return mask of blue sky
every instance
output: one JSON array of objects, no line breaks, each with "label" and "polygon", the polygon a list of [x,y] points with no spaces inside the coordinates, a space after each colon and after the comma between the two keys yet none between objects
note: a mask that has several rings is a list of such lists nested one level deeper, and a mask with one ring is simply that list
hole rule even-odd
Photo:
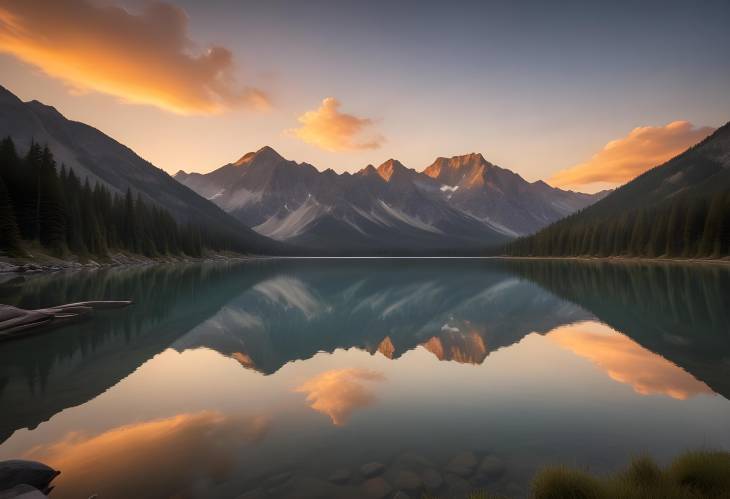
[{"label": "blue sky", "polygon": [[[730,1],[600,2],[519,2],[497,1],[469,2],[230,1],[206,2],[181,0],[170,2],[187,14],[187,51],[201,53],[214,44],[231,52],[236,83],[262,89],[269,101],[268,111],[232,106],[220,112],[180,114],[146,103],[129,103],[124,95],[83,88],[49,72],[42,60],[34,61],[8,49],[0,57],[0,83],[26,99],[35,98],[58,107],[62,112],[106,131],[164,169],[208,171],[268,143],[291,159],[313,163],[321,169],[353,170],[394,157],[408,166],[421,169],[436,157],[481,151],[488,160],[514,170],[530,180],[551,177],[555,172],[589,160],[611,140],[625,138],[635,127],[660,127],[682,119],[698,126],[716,127],[730,120]],[[366,120],[361,132],[382,138],[377,147],[326,150],[294,133],[304,112],[316,110],[327,96],[340,102],[339,112]],[[131,13],[141,12],[146,2],[106,0],[102,3],[121,5]],[[10,8],[11,0],[0,0],[0,8]],[[71,5],[69,16],[78,0],[63,0]],[[158,38],[164,43],[164,26]]]}]

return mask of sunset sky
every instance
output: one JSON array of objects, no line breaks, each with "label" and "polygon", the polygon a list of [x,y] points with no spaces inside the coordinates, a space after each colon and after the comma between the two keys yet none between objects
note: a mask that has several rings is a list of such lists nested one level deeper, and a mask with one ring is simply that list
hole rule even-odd
[{"label": "sunset sky", "polygon": [[171,0],[163,3],[137,0],[0,0],[0,83],[25,100],[36,99],[58,108],[64,115],[99,128],[165,170],[209,171],[268,144],[287,158],[341,171],[354,171],[393,157],[420,171],[437,157],[480,151],[489,161],[516,171],[531,181],[543,178],[555,185],[587,191],[622,183],[699,140],[730,119],[730,3],[725,0],[616,2],[485,1],[481,2],[371,1],[215,1]]}]

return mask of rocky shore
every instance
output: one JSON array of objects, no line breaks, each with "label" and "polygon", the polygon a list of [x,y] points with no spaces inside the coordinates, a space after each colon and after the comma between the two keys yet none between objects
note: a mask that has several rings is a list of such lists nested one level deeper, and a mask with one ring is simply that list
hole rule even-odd
[{"label": "rocky shore", "polygon": [[133,255],[118,253],[110,255],[102,260],[89,259],[83,262],[76,259],[66,259],[44,256],[35,259],[21,258],[23,259],[0,258],[0,273],[25,274],[56,272],[68,270],[93,270],[111,267],[152,265],[168,263],[187,263],[217,261],[223,262],[230,261],[244,261],[255,257],[236,254],[212,253],[200,258],[171,256],[165,256],[152,258],[140,255]]},{"label": "rocky shore", "polygon": [[396,457],[390,462],[368,462],[356,467],[345,467],[332,471],[324,476],[314,476],[293,470],[287,471],[282,470],[268,477],[263,477],[258,486],[240,495],[237,499],[270,499],[280,497],[304,498],[325,497],[341,497],[371,499],[414,499],[423,497],[468,498],[478,491],[488,490],[498,485],[519,496],[518,485],[506,483],[507,469],[503,460],[493,454],[480,454],[469,451],[464,451],[453,456],[444,463],[438,464],[419,454],[407,452]]}]

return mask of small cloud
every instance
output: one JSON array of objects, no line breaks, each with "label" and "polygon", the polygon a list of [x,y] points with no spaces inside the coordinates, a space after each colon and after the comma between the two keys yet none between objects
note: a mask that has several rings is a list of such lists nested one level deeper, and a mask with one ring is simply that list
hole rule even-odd
[{"label": "small cloud", "polygon": [[64,81],[74,93],[94,91],[116,96],[128,102],[151,105],[180,114],[211,114],[235,107],[264,108],[269,106],[269,99],[265,92],[256,88],[238,85],[234,80],[233,54],[223,46],[212,46],[203,51],[194,51],[195,43],[188,38],[188,17],[183,9],[168,3],[153,0],[141,13],[132,13],[119,6],[96,4],[88,0],[54,0],[50,2],[0,0],[0,50],[41,69],[50,76]]},{"label": "small cloud", "polygon": [[354,411],[368,406],[374,403],[376,399],[374,392],[363,382],[379,382],[385,379],[381,373],[364,369],[350,368],[348,369],[338,369],[326,371],[310,379],[294,390],[298,392],[306,393],[308,402],[313,409],[329,416],[335,426],[345,425]]},{"label": "small cloud", "polygon": [[716,129],[709,127],[694,127],[689,121],[675,121],[662,127],[645,126],[633,129],[626,137],[612,141],[586,162],[558,172],[549,180],[551,184],[562,187],[584,185],[601,182],[622,184],[636,177],[646,171],[665,162],[705,138]]},{"label": "small cloud", "polygon": [[332,96],[324,99],[318,109],[306,112],[297,119],[302,126],[288,131],[293,135],[303,141],[325,150],[335,152],[344,151],[367,150],[380,148],[385,139],[381,135],[372,132],[373,120],[339,112],[341,103]]}]

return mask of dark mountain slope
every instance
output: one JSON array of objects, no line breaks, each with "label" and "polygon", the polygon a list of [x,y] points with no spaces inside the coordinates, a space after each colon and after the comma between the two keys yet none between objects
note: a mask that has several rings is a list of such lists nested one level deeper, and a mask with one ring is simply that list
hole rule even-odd
[{"label": "dark mountain slope", "polygon": [[132,150],[96,129],[83,123],[68,120],[54,108],[35,101],[25,103],[0,85],[0,137],[11,137],[21,153],[25,152],[33,141],[50,147],[59,164],[63,163],[83,179],[88,178],[92,183],[101,182],[114,192],[123,194],[128,188],[169,211],[179,222],[197,224],[223,234],[238,248],[257,252],[280,250],[282,245],[269,240],[246,227],[215,205],[175,180],[169,175],[137,155]]},{"label": "dark mountain slope", "polygon": [[604,256],[617,255],[655,257],[722,257],[730,254],[730,123],[720,128],[703,141],[665,163],[650,170],[616,190],[597,203],[546,228],[533,236],[517,240],[503,250],[509,254],[527,256],[576,256],[585,255]]}]

